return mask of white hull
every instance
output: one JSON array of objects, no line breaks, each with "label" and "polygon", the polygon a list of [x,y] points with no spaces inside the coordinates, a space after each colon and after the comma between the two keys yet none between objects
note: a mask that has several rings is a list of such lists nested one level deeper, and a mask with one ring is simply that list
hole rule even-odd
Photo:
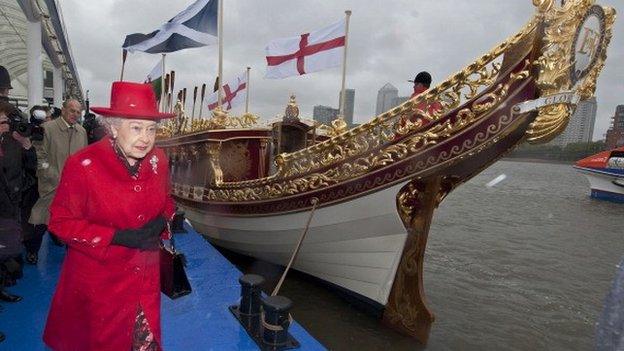
[{"label": "white hull", "polygon": [[624,197],[624,176],[618,175],[614,175],[606,172],[602,172],[598,170],[588,169],[590,168],[575,167],[578,171],[584,175],[589,181],[592,194],[597,191],[610,194],[618,195]]},{"label": "white hull", "polygon": [[[406,238],[406,231],[396,211],[396,195],[404,183],[356,199],[316,210],[306,237],[294,266],[298,270],[332,283],[385,305],[390,292]],[[286,265],[309,217],[309,212],[258,217],[231,217],[212,214],[184,206],[187,217],[198,231],[206,235],[214,244],[239,253],[282,265]]]}]

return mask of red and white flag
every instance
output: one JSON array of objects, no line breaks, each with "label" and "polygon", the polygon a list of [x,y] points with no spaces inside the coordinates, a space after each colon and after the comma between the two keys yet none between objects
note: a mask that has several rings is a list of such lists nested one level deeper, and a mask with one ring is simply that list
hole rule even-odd
[{"label": "red and white flag", "polygon": [[[223,86],[222,105],[222,109],[229,110],[233,107],[245,102],[247,91],[247,75],[245,70],[244,72]],[[218,92],[215,92],[206,99],[210,111],[216,108],[218,104]]]},{"label": "red and white flag", "polygon": [[342,64],[345,42],[346,24],[346,20],[344,19],[329,26],[310,33],[306,33],[296,37],[282,38],[271,41],[266,48],[266,57],[268,66],[265,78],[282,78],[314,72],[333,67],[339,66]]}]

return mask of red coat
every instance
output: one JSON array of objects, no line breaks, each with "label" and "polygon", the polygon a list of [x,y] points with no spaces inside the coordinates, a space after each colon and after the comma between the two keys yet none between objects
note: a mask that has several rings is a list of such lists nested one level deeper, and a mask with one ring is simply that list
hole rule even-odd
[{"label": "red coat", "polygon": [[169,175],[167,158],[161,150],[154,148],[142,161],[137,180],[133,179],[115,152],[108,137],[83,149],[70,157],[64,167],[57,192],[50,208],[49,229],[69,245],[49,314],[43,338],[46,344],[56,351],[107,351],[130,350],[134,324],[138,306],[142,307],[155,338],[161,345],[159,251],[143,251],[110,244],[115,231],[119,229],[138,228],[161,214],[170,220],[174,213],[174,204],[169,195]]}]

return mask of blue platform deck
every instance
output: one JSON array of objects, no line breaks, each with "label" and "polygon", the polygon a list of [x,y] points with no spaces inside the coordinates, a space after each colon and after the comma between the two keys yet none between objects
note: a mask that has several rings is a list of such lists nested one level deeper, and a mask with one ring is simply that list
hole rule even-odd
[{"label": "blue platform deck", "polygon": [[[190,229],[188,234],[176,235],[176,247],[186,255],[188,263],[186,271],[193,289],[191,294],[172,301],[163,294],[162,301],[162,324],[164,349],[168,351],[179,350],[258,350],[257,346],[229,311],[227,306],[238,303],[240,292],[238,280],[242,273],[198,234]],[[37,266],[26,265],[23,278],[13,287],[7,290],[24,298],[21,302],[12,304],[2,303],[4,311],[0,312],[0,330],[6,334],[6,340],[0,344],[0,350],[25,350],[29,351],[50,350],[44,346],[41,338],[51,299],[58,277],[65,250],[49,243],[46,236],[40,254],[40,259]],[[295,322],[290,329],[291,334],[302,344],[300,350],[325,350],[324,347]]]}]

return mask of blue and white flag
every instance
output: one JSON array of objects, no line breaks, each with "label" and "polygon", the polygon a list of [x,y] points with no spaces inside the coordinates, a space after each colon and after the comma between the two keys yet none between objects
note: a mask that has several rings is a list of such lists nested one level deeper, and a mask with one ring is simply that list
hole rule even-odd
[{"label": "blue and white flag", "polygon": [[193,48],[217,44],[218,38],[218,0],[197,0],[197,1],[163,25],[157,30],[148,34],[137,33],[126,36],[123,48],[132,53],[136,51],[140,51],[148,53],[167,53],[189,48]]}]

